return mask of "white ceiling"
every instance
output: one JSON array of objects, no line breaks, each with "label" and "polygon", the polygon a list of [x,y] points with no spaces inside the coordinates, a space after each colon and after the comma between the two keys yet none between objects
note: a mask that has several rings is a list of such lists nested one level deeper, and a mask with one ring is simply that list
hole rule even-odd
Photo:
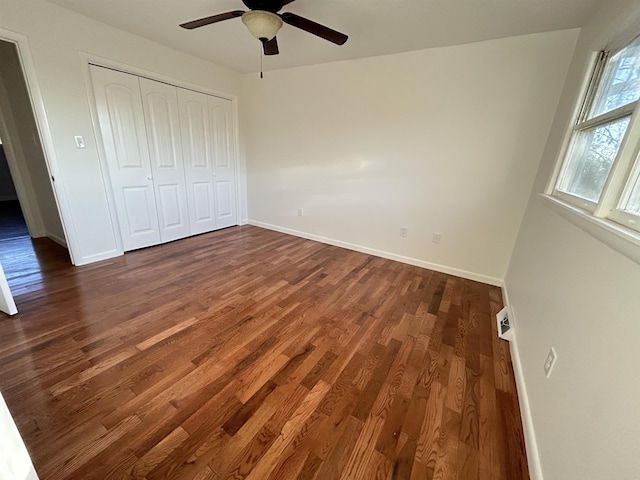
[{"label": "white ceiling", "polygon": [[[389,54],[576,27],[581,26],[594,8],[598,0],[297,0],[283,8],[282,12],[290,11],[349,35],[349,39],[344,46],[338,46],[286,24],[278,34],[280,55],[264,58],[265,70],[269,70]],[[233,10],[247,10],[241,0],[47,0],[53,3],[125,30],[242,73],[257,72],[260,67],[260,42],[252,37],[238,18],[189,31],[178,27],[180,23]]]}]

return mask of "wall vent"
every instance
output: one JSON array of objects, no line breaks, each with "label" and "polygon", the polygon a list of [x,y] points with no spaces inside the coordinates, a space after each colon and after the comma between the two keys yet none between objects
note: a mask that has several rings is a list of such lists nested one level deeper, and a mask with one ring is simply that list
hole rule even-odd
[{"label": "wall vent", "polygon": [[506,306],[496,314],[498,336],[503,339],[507,340],[511,340],[513,332],[514,323],[513,322],[513,316],[511,310],[509,306]]}]

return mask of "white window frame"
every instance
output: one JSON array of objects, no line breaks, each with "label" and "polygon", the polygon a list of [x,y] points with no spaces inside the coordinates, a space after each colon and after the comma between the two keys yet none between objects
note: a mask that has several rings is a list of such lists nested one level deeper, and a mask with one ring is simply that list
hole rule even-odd
[{"label": "white window frame", "polygon": [[[542,197],[556,212],[640,264],[640,215],[635,215],[622,210],[631,193],[633,182],[640,174],[640,100],[631,103],[590,119],[587,117],[609,59],[633,41],[637,37],[633,37],[613,52],[598,52],[592,56],[589,71],[582,86],[578,102],[572,116],[572,124],[566,133],[562,150],[553,173]],[[596,203],[566,192],[560,191],[557,187],[560,182],[570,154],[573,141],[579,132],[623,118],[630,115],[630,121],[598,202]]]}]

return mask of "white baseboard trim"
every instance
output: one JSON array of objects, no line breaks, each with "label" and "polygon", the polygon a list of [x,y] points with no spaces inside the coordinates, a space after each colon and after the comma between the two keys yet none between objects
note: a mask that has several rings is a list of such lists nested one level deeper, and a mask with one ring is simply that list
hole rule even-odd
[{"label": "white baseboard trim", "polygon": [[64,248],[68,249],[68,247],[67,243],[65,239],[58,236],[49,232],[45,232],[45,236],[53,241],[59,245],[64,247]]},{"label": "white baseboard trim", "polygon": [[542,470],[533,423],[521,362],[517,342],[517,335],[514,331],[513,339],[510,342],[510,348],[517,389],[517,391],[522,418],[529,471],[531,480],[543,480]]},{"label": "white baseboard trim", "polygon": [[437,264],[380,250],[375,249],[360,245],[321,236],[249,219],[248,222],[251,225],[307,239],[360,252],[428,269],[484,283],[496,286],[503,286],[503,280],[495,277]]},{"label": "white baseboard trim", "polygon": [[[533,480],[543,480],[542,470],[532,417],[525,380],[518,347],[515,314],[511,305],[511,315],[510,320],[513,320],[512,336],[510,340],[510,348],[517,391],[522,420],[530,479]],[[502,287],[504,305],[510,305],[508,293],[505,283]]]},{"label": "white baseboard trim", "polygon": [[83,257],[78,261],[74,263],[77,266],[85,265],[112,258],[124,255],[123,251],[114,250],[104,252],[84,257]]}]

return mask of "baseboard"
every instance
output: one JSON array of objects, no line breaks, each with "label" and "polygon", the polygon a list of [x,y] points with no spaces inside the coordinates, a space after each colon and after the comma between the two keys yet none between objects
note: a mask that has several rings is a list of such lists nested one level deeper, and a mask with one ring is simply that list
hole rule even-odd
[{"label": "baseboard", "polygon": [[[515,313],[512,306],[510,319],[513,323],[512,336],[509,343],[517,391],[523,426],[529,473],[531,480],[543,480],[542,470],[532,417],[525,380],[518,347]],[[502,287],[504,305],[510,305],[508,293],[505,283]]]},{"label": "baseboard", "polygon": [[49,232],[45,232],[45,236],[64,248],[68,249],[68,247],[67,243],[65,239]]},{"label": "baseboard", "polygon": [[75,262],[75,265],[78,266],[85,265],[105,260],[124,255],[122,251],[114,250],[109,251],[103,252],[96,254],[84,257]]},{"label": "baseboard", "polygon": [[426,261],[404,256],[355,244],[313,234],[249,219],[248,222],[251,225],[307,239],[360,252],[428,269],[496,286],[503,286],[503,280],[498,278],[464,270],[432,263]]}]

